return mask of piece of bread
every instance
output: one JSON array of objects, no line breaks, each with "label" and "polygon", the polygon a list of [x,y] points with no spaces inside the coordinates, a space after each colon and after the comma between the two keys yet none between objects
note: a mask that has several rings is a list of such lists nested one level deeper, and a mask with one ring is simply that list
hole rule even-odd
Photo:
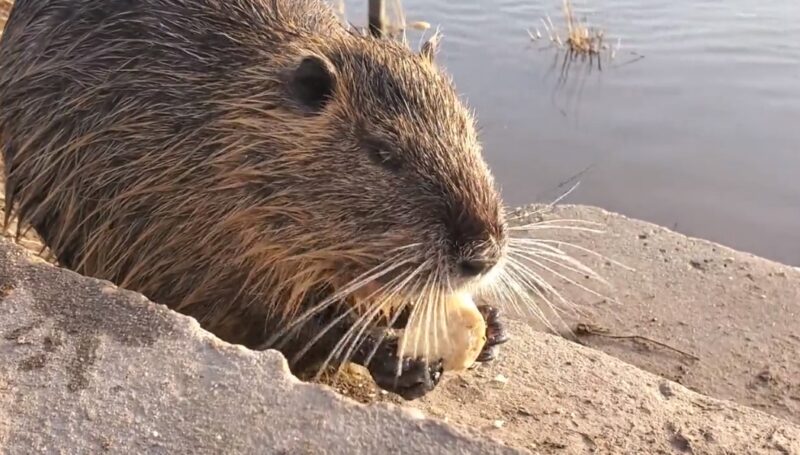
[{"label": "piece of bread", "polygon": [[[445,371],[457,371],[464,370],[472,366],[479,355],[486,341],[486,323],[477,308],[470,294],[464,293],[458,293],[447,299],[444,311],[440,311],[435,324],[432,316],[429,317],[430,323],[415,323],[412,328],[403,331],[399,348],[402,356],[433,359],[443,359],[443,367]],[[446,322],[441,322],[443,315]],[[417,316],[424,318],[425,314]]]}]

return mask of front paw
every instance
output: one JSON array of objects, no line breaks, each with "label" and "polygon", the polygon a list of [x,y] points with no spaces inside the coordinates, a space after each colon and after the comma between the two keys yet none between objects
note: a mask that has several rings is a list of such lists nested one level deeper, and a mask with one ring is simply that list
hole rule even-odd
[{"label": "front paw", "polygon": [[499,345],[505,343],[510,339],[504,325],[501,321],[500,312],[497,308],[489,305],[479,305],[478,310],[482,315],[486,323],[486,342],[482,350],[477,359],[478,362],[489,362],[495,359],[499,350]]},{"label": "front paw", "polygon": [[414,358],[404,357],[401,362],[396,355],[396,340],[385,344],[380,351],[372,360],[367,367],[373,379],[379,387],[387,391],[395,393],[406,400],[413,400],[421,397],[433,390],[439,384],[443,371],[443,363],[442,359],[432,362]]}]

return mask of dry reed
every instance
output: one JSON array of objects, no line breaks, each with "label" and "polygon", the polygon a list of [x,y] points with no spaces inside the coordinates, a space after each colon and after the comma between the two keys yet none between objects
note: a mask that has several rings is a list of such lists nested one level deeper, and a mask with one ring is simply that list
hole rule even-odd
[{"label": "dry reed", "polygon": [[[540,20],[550,43],[560,49],[566,50],[565,59],[569,60],[582,59],[597,64],[599,69],[602,69],[601,54],[608,50],[610,59],[614,59],[621,43],[620,39],[613,48],[606,43],[604,30],[589,25],[586,21],[582,21],[577,18],[571,0],[562,0],[562,9],[566,31],[560,31],[554,24],[549,15]],[[540,29],[536,27],[535,31],[528,29],[528,34],[533,41],[538,41],[544,38]],[[566,35],[562,39],[562,33]]]}]

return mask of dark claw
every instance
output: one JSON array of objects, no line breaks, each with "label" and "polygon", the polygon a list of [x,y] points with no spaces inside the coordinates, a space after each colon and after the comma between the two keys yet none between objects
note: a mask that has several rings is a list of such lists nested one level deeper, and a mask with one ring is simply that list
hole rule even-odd
[{"label": "dark claw", "polygon": [[487,340],[482,350],[477,359],[478,362],[488,362],[494,360],[497,356],[499,345],[505,343],[510,339],[505,328],[500,319],[500,311],[495,307],[488,305],[479,305],[478,309],[483,316],[487,326],[486,332]]},{"label": "dark claw", "polygon": [[497,356],[498,346],[490,346],[486,345],[483,349],[475,361],[480,362],[489,362],[495,360]]},{"label": "dark claw", "polygon": [[397,394],[406,400],[413,400],[421,397],[434,389],[440,381],[443,371],[443,364],[442,360],[430,363],[420,359],[404,358],[401,365],[401,370],[398,375],[398,359],[396,355],[396,339],[386,343],[367,366],[373,379],[380,388]]}]

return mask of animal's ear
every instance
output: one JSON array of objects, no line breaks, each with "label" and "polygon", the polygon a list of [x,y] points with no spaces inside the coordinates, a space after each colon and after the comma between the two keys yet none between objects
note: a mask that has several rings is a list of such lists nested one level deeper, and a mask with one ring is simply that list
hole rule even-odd
[{"label": "animal's ear", "polygon": [[336,72],[331,62],[325,58],[317,55],[305,55],[294,67],[289,70],[288,79],[288,88],[293,98],[305,108],[315,112],[321,110],[333,95],[336,84]]},{"label": "animal's ear", "polygon": [[430,38],[422,45],[419,54],[429,62],[433,65],[435,58],[435,56],[438,51],[442,36],[442,34],[437,30],[435,34]]}]

